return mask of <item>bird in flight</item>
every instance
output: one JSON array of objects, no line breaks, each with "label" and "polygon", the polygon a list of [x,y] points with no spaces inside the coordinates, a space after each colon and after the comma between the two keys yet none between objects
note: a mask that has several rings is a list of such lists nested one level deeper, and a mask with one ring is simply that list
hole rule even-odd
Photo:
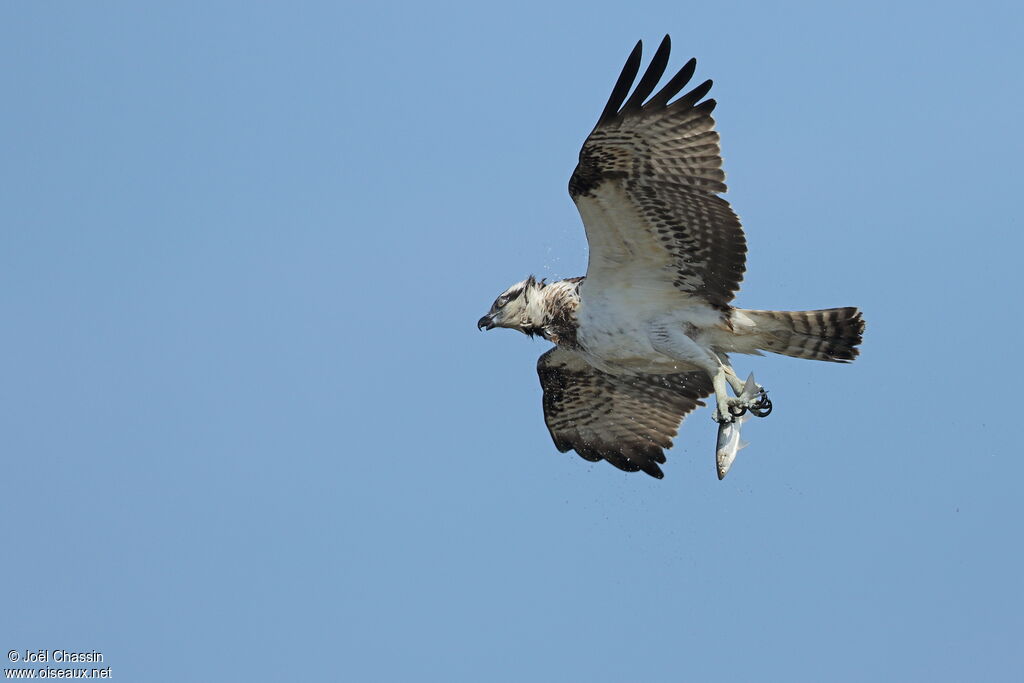
[{"label": "bird in flight", "polygon": [[772,411],[766,392],[751,376],[744,382],[734,371],[728,354],[757,354],[767,351],[794,357],[835,362],[853,361],[865,326],[859,309],[850,307],[808,311],[749,310],[731,306],[745,270],[746,240],[738,217],[720,194],[726,191],[718,137],[711,114],[717,102],[705,98],[713,82],[708,80],[677,97],[694,75],[696,60],[692,58],[655,93],[669,61],[670,39],[666,35],[633,91],[629,93],[641,68],[642,42],[633,49],[592,132],[584,143],[567,189],[583,220],[590,251],[586,275],[549,283],[530,277],[506,289],[478,322],[478,329],[509,328],[555,343],[538,361],[545,422],[559,451],[573,450],[588,461],[605,460],[620,469],[662,478],[661,466],[684,417],[714,392],[714,419],[719,423],[718,478],[724,478],[740,445],[739,426],[747,413],[763,417]]}]

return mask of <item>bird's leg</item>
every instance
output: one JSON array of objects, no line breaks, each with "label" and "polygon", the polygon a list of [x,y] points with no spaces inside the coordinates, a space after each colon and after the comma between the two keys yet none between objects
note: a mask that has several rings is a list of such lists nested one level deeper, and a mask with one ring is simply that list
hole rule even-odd
[{"label": "bird's leg", "polygon": [[726,379],[733,390],[733,392],[736,396],[740,396],[745,388],[745,384],[744,380],[740,379],[732,367],[727,362],[723,362],[722,366],[726,375]]},{"label": "bird's leg", "polygon": [[[736,398],[727,398],[725,403],[729,416],[734,419],[742,416],[749,410],[754,416],[765,417],[772,412],[772,403],[768,398],[766,390],[760,385],[755,382],[752,372],[745,382],[739,379],[735,372],[726,359],[720,358],[721,370],[724,374],[724,380],[716,386],[716,394],[719,394],[719,384],[724,389],[724,382],[727,381],[734,391]],[[722,412],[720,406],[716,418],[720,423]]]},{"label": "bird's leg", "polygon": [[[654,324],[650,329],[650,340],[655,350],[671,358],[682,361],[702,369],[711,379],[716,398],[716,407],[713,417],[717,422],[724,424],[732,423],[749,410],[758,416],[763,408],[759,398],[763,393],[763,389],[753,381],[752,375],[745,383],[739,380],[729,363],[727,356],[713,351],[704,341],[698,342],[699,333],[695,328],[668,324]],[[730,384],[737,396],[730,397],[728,391]]]},{"label": "bird's leg", "polygon": [[728,395],[727,386],[727,374],[723,366],[720,365],[715,373],[712,377],[712,383],[716,396],[716,410],[712,418],[717,422],[722,423],[731,423],[738,417],[742,415],[745,410],[736,415],[733,414],[732,409],[735,406],[738,399],[734,399]]}]

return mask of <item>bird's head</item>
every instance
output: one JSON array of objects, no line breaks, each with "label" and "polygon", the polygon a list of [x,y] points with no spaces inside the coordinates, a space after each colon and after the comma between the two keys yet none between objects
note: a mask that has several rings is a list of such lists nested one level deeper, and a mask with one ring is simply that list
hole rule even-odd
[{"label": "bird's head", "polygon": [[493,303],[489,312],[478,321],[478,329],[492,329],[496,327],[515,329],[531,336],[540,332],[544,321],[544,308],[542,298],[542,291],[545,286],[544,281],[538,282],[532,275],[524,281],[514,284],[502,293]]}]

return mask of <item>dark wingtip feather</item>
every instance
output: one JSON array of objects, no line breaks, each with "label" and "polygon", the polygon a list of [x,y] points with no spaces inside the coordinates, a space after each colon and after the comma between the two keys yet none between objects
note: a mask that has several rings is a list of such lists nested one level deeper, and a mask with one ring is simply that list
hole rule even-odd
[{"label": "dark wingtip feather", "polygon": [[672,104],[672,107],[689,108],[702,99],[710,90],[713,85],[713,81],[709,79],[695,87]]},{"label": "dark wingtip feather", "polygon": [[598,121],[598,126],[612,118],[617,114],[639,71],[642,55],[642,40],[639,40],[627,60],[619,77],[616,82],[608,101]]},{"label": "dark wingtip feather", "polygon": [[664,73],[669,61],[671,46],[670,37],[666,35],[654,55],[647,69],[633,93],[622,109],[623,112],[637,111],[641,108],[644,102],[651,94]]},{"label": "dark wingtip feather", "polygon": [[713,98],[708,100],[693,108],[696,110],[706,114],[710,114],[714,110],[717,105],[717,101]]},{"label": "dark wingtip feather", "polygon": [[672,97],[674,97],[690,80],[695,72],[696,64],[696,58],[691,58],[648,103],[648,106],[657,108],[664,107]]},{"label": "dark wingtip feather", "polygon": [[648,462],[643,464],[640,466],[643,472],[656,479],[664,479],[664,474],[658,465],[652,462]]}]

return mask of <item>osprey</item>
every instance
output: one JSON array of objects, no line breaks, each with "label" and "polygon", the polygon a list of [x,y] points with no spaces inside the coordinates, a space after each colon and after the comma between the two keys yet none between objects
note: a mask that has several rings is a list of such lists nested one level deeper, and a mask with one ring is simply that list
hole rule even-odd
[{"label": "osprey", "polygon": [[586,276],[549,283],[530,277],[504,291],[477,324],[481,330],[504,326],[555,343],[538,361],[545,421],[559,451],[573,450],[589,461],[606,460],[619,469],[663,477],[660,466],[684,416],[715,393],[714,419],[719,423],[718,476],[724,477],[739,447],[739,420],[748,412],[763,417],[772,410],[766,391],[751,378],[743,382],[734,371],[727,354],[771,352],[801,358],[848,363],[857,356],[865,324],[858,309],[851,307],[809,311],[749,311],[730,305],[745,270],[746,243],[739,219],[719,193],[726,192],[718,139],[711,114],[716,100],[704,98],[713,84],[709,79],[673,101],[694,75],[696,60],[692,58],[652,97],[669,61],[670,39],[666,36],[628,100],[641,63],[642,41],[633,49],[592,132],[584,143],[568,187],[584,223],[590,252]]}]

